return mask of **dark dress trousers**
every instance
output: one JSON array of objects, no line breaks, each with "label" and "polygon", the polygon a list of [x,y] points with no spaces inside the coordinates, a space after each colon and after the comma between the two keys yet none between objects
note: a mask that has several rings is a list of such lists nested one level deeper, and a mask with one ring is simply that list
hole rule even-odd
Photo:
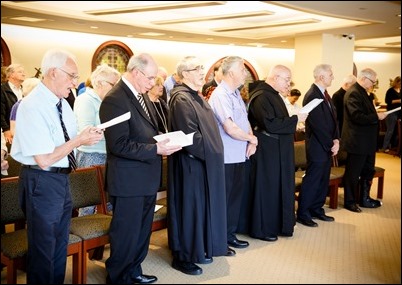
[{"label": "dark dress trousers", "polygon": [[336,117],[336,112],[331,100],[327,101],[322,92],[315,83],[312,85],[305,95],[303,102],[303,106],[315,99],[324,99],[321,103],[309,113],[306,122],[306,149],[307,167],[305,175],[302,182],[301,190],[299,194],[297,216],[302,219],[309,220],[313,217],[317,217],[325,214],[323,207],[328,191],[329,182],[332,159],[332,149],[334,139],[339,139],[339,134],[338,125]]},{"label": "dark dress trousers", "polygon": [[[124,284],[133,283],[131,279],[142,274],[141,264],[148,252],[156,195],[159,186],[161,171],[161,156],[157,154],[157,149],[153,136],[158,134],[157,123],[152,111],[149,118],[135,96],[123,80],[120,80],[104,99],[100,107],[100,122],[106,122],[127,112],[131,113],[131,119],[105,129],[105,135],[107,152],[106,173],[106,189],[109,193],[114,211],[109,234],[111,243],[111,254],[106,263],[106,268],[112,282]],[[144,94],[144,99],[149,111],[152,109],[148,97]]]}]

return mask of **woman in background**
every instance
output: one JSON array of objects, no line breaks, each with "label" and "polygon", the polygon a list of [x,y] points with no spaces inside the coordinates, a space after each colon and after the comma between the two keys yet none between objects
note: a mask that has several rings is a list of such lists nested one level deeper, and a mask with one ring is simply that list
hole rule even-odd
[{"label": "woman in background", "polygon": [[[106,95],[118,81],[121,75],[117,70],[105,64],[101,64],[91,73],[91,80],[93,88],[86,87],[85,92],[76,98],[74,105],[74,112],[77,120],[78,132],[80,132],[88,126],[96,126],[100,124],[99,113],[100,104]],[[95,165],[104,165],[106,161],[106,149],[105,138],[103,137],[98,143],[90,146],[81,146],[77,148],[77,163],[79,168],[88,167]],[[79,216],[95,213],[95,206],[79,209]],[[110,206],[108,203],[108,211]]]}]

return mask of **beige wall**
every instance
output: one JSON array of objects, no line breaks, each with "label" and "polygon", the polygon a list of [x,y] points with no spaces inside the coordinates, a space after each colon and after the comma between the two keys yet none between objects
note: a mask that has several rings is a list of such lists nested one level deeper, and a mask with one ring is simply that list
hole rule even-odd
[{"label": "beige wall", "polygon": [[[227,55],[237,55],[246,59],[256,70],[261,80],[265,77],[271,67],[277,64],[283,64],[291,68],[297,81],[309,82],[308,87],[313,82],[312,70],[298,69],[294,68],[295,54],[294,49],[278,49],[247,47],[241,47],[222,45],[182,43],[182,42],[151,40],[97,35],[41,29],[1,24],[1,36],[7,44],[11,52],[12,63],[20,63],[24,65],[28,76],[33,76],[36,72],[35,68],[40,67],[42,57],[46,50],[52,48],[62,48],[68,50],[76,55],[79,63],[80,81],[84,81],[90,75],[92,58],[95,51],[102,43],[111,40],[116,40],[125,43],[136,54],[143,52],[150,53],[160,65],[165,67],[169,73],[173,73],[177,62],[186,55],[195,55],[199,57],[207,69],[216,61]],[[380,84],[380,88],[377,92],[378,97],[383,101],[385,93],[389,86],[389,79],[401,74],[400,54],[364,52],[355,52],[353,60],[359,70],[365,67],[372,67],[377,71]],[[301,88],[302,93],[308,91]],[[339,89],[333,86],[334,91]]]}]

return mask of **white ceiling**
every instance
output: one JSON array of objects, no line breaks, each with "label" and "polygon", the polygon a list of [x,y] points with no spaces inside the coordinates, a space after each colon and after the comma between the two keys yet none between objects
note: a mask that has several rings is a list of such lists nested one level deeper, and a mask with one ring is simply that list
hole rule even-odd
[{"label": "white ceiling", "polygon": [[294,39],[299,36],[312,35],[327,33],[347,37],[355,41],[355,50],[367,50],[396,52],[400,53],[401,43],[400,17],[401,9],[401,1],[241,1],[47,1],[2,1],[1,23],[89,33],[138,38],[146,38],[204,43],[227,44],[281,48],[294,48]]}]

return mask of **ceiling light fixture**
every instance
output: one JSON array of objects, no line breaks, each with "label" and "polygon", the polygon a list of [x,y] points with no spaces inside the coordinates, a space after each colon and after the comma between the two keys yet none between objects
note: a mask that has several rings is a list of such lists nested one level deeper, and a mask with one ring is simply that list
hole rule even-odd
[{"label": "ceiling light fixture", "polygon": [[274,12],[268,11],[257,11],[259,12],[254,12],[238,13],[234,14],[218,15],[214,15],[202,17],[196,17],[179,19],[173,20],[153,21],[150,23],[158,25],[175,24],[193,22],[205,21],[224,20],[228,20],[242,18],[254,17],[263,16],[267,16],[275,14]]},{"label": "ceiling light fixture", "polygon": [[318,23],[322,21],[315,19],[305,19],[303,20],[299,20],[284,22],[279,22],[270,24],[241,27],[233,28],[221,28],[213,29],[213,31],[218,32],[226,32],[237,31],[255,29],[278,27],[296,25],[307,24]]},{"label": "ceiling light fixture", "polygon": [[178,2],[180,3],[171,3],[155,5],[143,6],[131,7],[111,9],[96,10],[84,11],[85,13],[93,15],[103,15],[118,14],[129,13],[144,12],[157,11],[188,8],[203,7],[221,5],[226,4],[226,1],[193,1],[195,2],[188,1]]}]

